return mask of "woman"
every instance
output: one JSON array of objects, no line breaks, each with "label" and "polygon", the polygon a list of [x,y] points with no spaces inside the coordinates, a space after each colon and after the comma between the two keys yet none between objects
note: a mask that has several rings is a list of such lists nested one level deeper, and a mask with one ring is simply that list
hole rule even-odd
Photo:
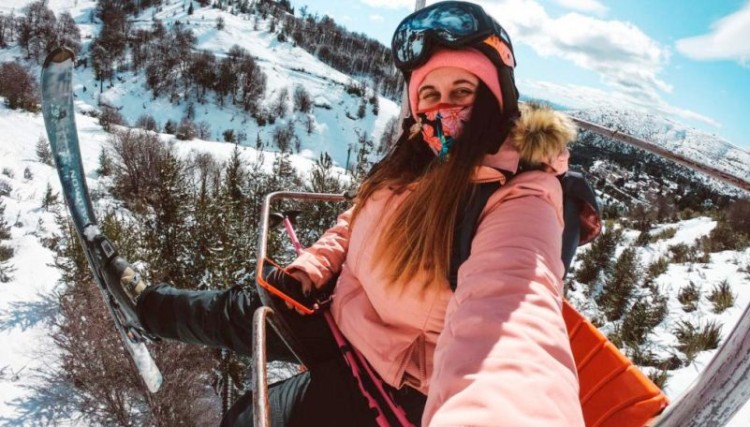
[{"label": "woman", "polygon": [[[576,373],[561,312],[563,264],[560,260],[562,224],[562,188],[554,175],[537,169],[517,174],[520,153],[506,140],[519,114],[513,72],[515,61],[509,37],[501,27],[478,6],[464,2],[440,2],[410,15],[398,26],[392,43],[396,64],[408,81],[410,115],[402,124],[405,131],[386,158],[376,165],[359,189],[354,208],[341,215],[336,225],[285,270],[272,273],[268,280],[300,298],[337,277],[330,310],[342,332],[390,388],[415,425],[583,425]],[[374,425],[373,417],[344,364],[324,322],[317,316],[300,316],[290,309],[283,315],[315,359],[308,371],[270,387],[273,425]],[[223,292],[182,291],[160,284],[136,294],[138,315],[145,329],[157,336],[249,352],[251,315],[260,303],[236,288]],[[462,207],[469,203],[478,183],[500,183],[487,202],[477,224],[468,259],[459,268],[452,266],[455,231],[463,219]],[[252,425],[250,395],[242,397],[223,420],[223,425]],[[285,351],[271,342],[268,358],[287,359]],[[451,275],[457,276],[455,293],[448,282]]]}]

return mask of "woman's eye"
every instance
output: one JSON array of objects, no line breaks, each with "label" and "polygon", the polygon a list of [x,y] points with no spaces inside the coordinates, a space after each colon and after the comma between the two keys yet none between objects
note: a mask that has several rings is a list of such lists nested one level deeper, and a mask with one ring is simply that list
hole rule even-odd
[{"label": "woman's eye", "polygon": [[464,97],[469,96],[473,94],[473,91],[469,89],[465,88],[462,88],[455,91],[454,90],[454,94],[459,97]]}]

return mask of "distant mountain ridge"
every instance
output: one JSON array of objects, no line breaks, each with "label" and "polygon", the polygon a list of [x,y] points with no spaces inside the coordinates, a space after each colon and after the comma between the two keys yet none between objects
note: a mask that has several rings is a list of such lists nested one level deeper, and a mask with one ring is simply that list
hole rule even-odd
[{"label": "distant mountain ridge", "polygon": [[666,118],[633,110],[603,107],[591,109],[570,110],[567,114],[642,138],[659,145],[670,151],[680,154],[688,158],[719,168],[736,176],[750,180],[750,152],[746,151],[715,135],[687,126]]}]

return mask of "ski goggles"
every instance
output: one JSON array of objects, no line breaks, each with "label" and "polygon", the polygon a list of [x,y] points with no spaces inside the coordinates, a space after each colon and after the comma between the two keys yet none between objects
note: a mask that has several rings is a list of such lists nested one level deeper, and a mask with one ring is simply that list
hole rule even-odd
[{"label": "ski goggles", "polygon": [[[486,39],[498,40],[493,44],[505,44],[507,52],[512,52],[512,44],[507,32],[478,5],[461,1],[446,1],[431,5],[413,13],[402,20],[397,27],[392,40],[392,50],[396,67],[405,72],[409,72],[426,62],[436,44],[450,48],[459,48],[475,44]],[[508,55],[501,55],[503,62],[511,68],[515,67],[515,62],[510,55],[510,61],[506,60]]]}]

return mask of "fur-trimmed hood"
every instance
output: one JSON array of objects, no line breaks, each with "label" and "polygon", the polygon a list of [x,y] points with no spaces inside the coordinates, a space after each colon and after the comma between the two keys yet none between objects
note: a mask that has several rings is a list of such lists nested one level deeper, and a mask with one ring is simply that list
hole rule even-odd
[{"label": "fur-trimmed hood", "polygon": [[522,163],[529,167],[535,168],[545,165],[552,166],[564,151],[569,143],[575,140],[577,133],[577,128],[570,118],[548,106],[534,103],[525,103],[520,106],[521,116],[517,121],[511,136],[511,141],[520,153]]}]

